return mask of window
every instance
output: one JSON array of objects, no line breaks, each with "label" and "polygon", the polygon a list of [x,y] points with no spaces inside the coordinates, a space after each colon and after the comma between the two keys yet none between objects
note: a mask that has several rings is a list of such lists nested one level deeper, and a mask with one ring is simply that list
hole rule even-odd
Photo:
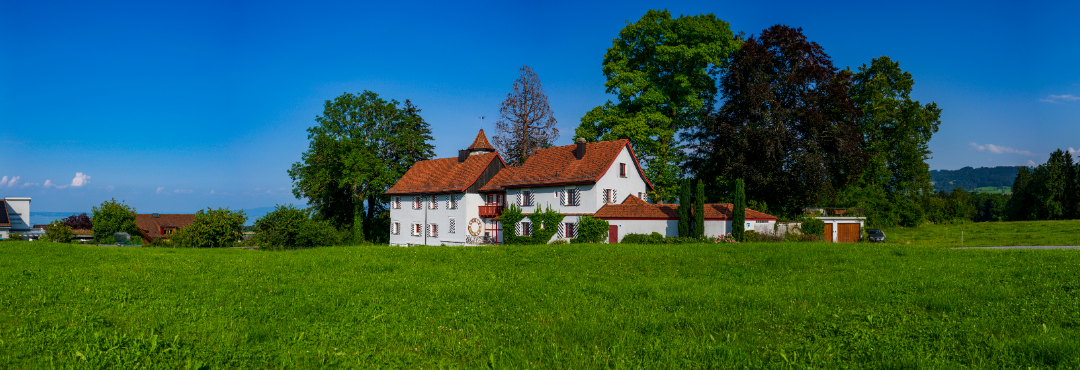
[{"label": "window", "polygon": [[522,222],[521,225],[522,229],[521,230],[521,235],[524,236],[531,236],[531,222]]},{"label": "window", "polygon": [[578,231],[578,227],[576,223],[559,223],[558,238],[565,238],[572,239],[576,237]]},{"label": "window", "polygon": [[448,223],[448,233],[453,234],[457,233],[456,232],[456,220],[454,217],[450,217]]},{"label": "window", "polygon": [[438,196],[434,195],[432,195],[430,199],[429,208],[430,209],[438,209]]},{"label": "window", "polygon": [[564,191],[560,192],[560,200],[562,205],[573,206],[580,205],[580,191],[577,189],[567,189]]},{"label": "window", "polygon": [[534,194],[530,191],[521,191],[517,196],[517,204],[520,206],[533,206]]},{"label": "window", "polygon": [[421,209],[422,207],[422,198],[418,196],[415,196],[413,202],[413,209]]},{"label": "window", "polygon": [[[448,209],[457,209],[458,205],[457,204],[457,199],[455,194],[450,194],[449,196],[448,205]],[[451,230],[454,230],[453,229],[451,226]],[[453,233],[453,231],[449,232]]]},{"label": "window", "polygon": [[392,198],[391,203],[391,207],[394,209],[400,209],[401,200],[399,196],[396,196]]},{"label": "window", "polygon": [[391,234],[395,235],[399,235],[400,233],[400,222],[393,222],[391,225]]},{"label": "window", "polygon": [[438,228],[436,223],[430,223],[429,225],[428,232],[428,236],[433,237],[438,237]]},{"label": "window", "polygon": [[624,163],[620,163],[620,177],[627,177],[626,172],[626,164]]},{"label": "window", "polygon": [[614,189],[604,189],[604,203],[608,204],[612,204],[617,203],[618,199],[617,198],[617,191]]},{"label": "window", "polygon": [[421,224],[417,223],[413,223],[411,232],[413,236],[417,236],[421,235]]}]

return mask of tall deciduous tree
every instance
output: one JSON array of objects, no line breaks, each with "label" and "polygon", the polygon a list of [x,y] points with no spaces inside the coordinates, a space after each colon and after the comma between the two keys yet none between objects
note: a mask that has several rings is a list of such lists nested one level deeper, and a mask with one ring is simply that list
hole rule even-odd
[{"label": "tall deciduous tree", "polygon": [[496,122],[497,134],[493,138],[493,143],[510,166],[521,166],[536,148],[550,147],[559,136],[559,131],[555,126],[557,122],[549,105],[547,97],[543,90],[540,80],[530,67],[522,66],[519,77],[514,83],[511,91],[500,107],[500,119]]},{"label": "tall deciduous tree", "polygon": [[630,139],[645,166],[644,171],[657,189],[650,196],[660,202],[675,199],[682,171],[680,166],[685,158],[679,134],[700,121],[703,110],[715,104],[717,91],[715,78],[727,62],[729,56],[739,45],[728,23],[711,14],[673,18],[667,10],[650,10],[638,21],[623,28],[605,55],[603,68],[608,93],[617,95],[618,103],[609,102],[593,109],[582,118],[575,135],[591,140]]},{"label": "tall deciduous tree", "polygon": [[743,241],[743,238],[745,226],[745,209],[747,204],[744,189],[744,183],[742,179],[736,179],[734,183],[734,189],[733,193],[734,198],[732,212],[733,212],[732,223],[733,228],[731,232],[733,237],[737,241]]},{"label": "tall deciduous tree", "polygon": [[919,207],[903,207],[920,196],[933,193],[929,168],[925,161],[931,153],[927,144],[940,125],[941,109],[933,102],[924,105],[910,97],[914,82],[911,74],[900,69],[899,64],[887,56],[872,59],[870,66],[864,65],[853,75],[854,83],[849,92],[852,100],[861,110],[863,114],[859,121],[859,128],[864,137],[862,149],[869,157],[857,187],[847,191],[849,202],[867,209],[869,221],[873,225],[887,226],[922,219],[922,215],[901,215],[918,211]]},{"label": "tall deciduous tree", "polygon": [[733,54],[731,62],[720,80],[721,91],[725,99],[724,105],[701,124],[693,134],[696,145],[691,167],[719,193],[731,189],[731,180],[743,178],[748,198],[766,202],[774,209],[786,214],[795,214],[803,207],[829,199],[859,176],[865,161],[861,148],[862,140],[857,123],[860,112],[847,96],[852,77],[847,71],[838,71],[820,45],[807,40],[800,29],[777,25],[763,31],[759,37],[751,37]]},{"label": "tall deciduous tree", "polygon": [[347,93],[324,103],[324,113],[316,118],[318,125],[308,129],[309,149],[303,153],[302,160],[294,164],[288,172],[293,182],[293,194],[299,198],[306,198],[322,219],[328,220],[340,229],[352,229],[352,242],[384,239],[389,228],[385,210],[388,199],[384,194],[415,162],[431,158],[434,147],[427,142],[432,140],[430,127],[419,115],[420,110],[407,100],[402,108],[396,100],[384,101],[375,92],[365,91],[358,95]]}]

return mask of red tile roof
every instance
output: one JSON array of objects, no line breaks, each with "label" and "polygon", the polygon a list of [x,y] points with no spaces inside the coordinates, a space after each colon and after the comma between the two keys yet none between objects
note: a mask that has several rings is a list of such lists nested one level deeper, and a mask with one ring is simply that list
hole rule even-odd
[{"label": "red tile roof", "polygon": [[[604,219],[678,219],[678,204],[649,204],[632,195],[620,204],[606,204],[595,213],[593,217]],[[722,204],[705,204],[705,219],[710,220],[731,219],[733,204],[729,203]],[[776,217],[747,208],[744,215],[747,220],[776,220]]]},{"label": "red tile roof", "polygon": [[627,139],[611,141],[605,141],[586,144],[586,155],[580,160],[576,159],[574,152],[576,148],[576,144],[541,149],[537,149],[526,161],[522,166],[515,168],[512,176],[497,176],[498,181],[490,181],[479,191],[493,191],[507,188],[564,184],[595,183],[612,165],[623,148],[627,148],[632,156],[639,173],[645,181],[650,190],[652,185],[640,170],[640,165]]},{"label": "red tile roof", "polygon": [[195,218],[196,214],[158,214],[158,217],[154,217],[153,214],[136,214],[136,223],[144,238],[151,239],[167,237],[162,232],[164,228],[183,228],[191,224]]},{"label": "red tile roof", "polygon": [[468,156],[464,162],[458,162],[458,158],[443,158],[418,162],[408,170],[404,176],[388,190],[385,194],[412,194],[462,192],[475,183],[492,161],[497,159],[501,162],[501,157],[495,152]]},{"label": "red tile roof", "polygon": [[495,151],[496,149],[491,145],[486,136],[482,128],[478,134],[471,146],[466,149],[469,150],[482,149],[486,150]]}]

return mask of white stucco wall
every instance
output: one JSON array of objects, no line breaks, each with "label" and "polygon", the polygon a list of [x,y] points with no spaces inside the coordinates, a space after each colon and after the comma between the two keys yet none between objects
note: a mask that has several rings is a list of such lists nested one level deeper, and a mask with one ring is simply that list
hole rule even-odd
[{"label": "white stucco wall", "polygon": [[649,234],[656,232],[666,236],[678,236],[678,220],[608,220],[609,225],[618,225],[618,240],[620,243],[627,234]]},{"label": "white stucco wall", "polygon": [[[593,190],[594,194],[592,198],[594,209],[588,213],[593,213],[604,205],[603,193],[604,189],[616,189],[616,198],[613,203],[620,204],[630,195],[636,196],[640,193],[646,192],[647,188],[646,184],[641,176],[636,164],[627,147],[623,147],[619,154],[606,172],[596,183]],[[626,177],[620,177],[620,163],[626,163]]]},{"label": "white stucco wall", "polygon": [[7,209],[10,226],[10,231],[29,231],[32,225],[30,225],[30,206],[31,198],[27,197],[5,197],[5,201],[7,205]]},{"label": "white stucco wall", "polygon": [[[467,232],[469,209],[473,208],[471,213],[476,214],[478,210],[476,202],[480,198],[475,194],[468,194],[464,197],[458,199],[458,207],[454,209],[448,209],[448,194],[436,195],[438,202],[438,209],[429,209],[429,205],[426,200],[421,209],[413,209],[413,202],[414,196],[401,196],[401,209],[390,208],[391,226],[395,221],[401,224],[400,234],[390,234],[390,245],[420,245],[425,244],[425,236],[427,229],[427,225],[433,223],[438,225],[438,235],[426,237],[426,245],[459,244],[464,244]],[[421,234],[413,237],[411,230],[413,223],[420,223],[423,227]],[[450,233],[449,222],[451,217],[455,218],[456,224],[456,233]],[[475,198],[471,207],[467,199],[471,198]],[[425,195],[423,199],[430,200],[431,195]],[[454,194],[461,197],[462,193]],[[477,197],[468,197],[467,195],[473,195]]]}]

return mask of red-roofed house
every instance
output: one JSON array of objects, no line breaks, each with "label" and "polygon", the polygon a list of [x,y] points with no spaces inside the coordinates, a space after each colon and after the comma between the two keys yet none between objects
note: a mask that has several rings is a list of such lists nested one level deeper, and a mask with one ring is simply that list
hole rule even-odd
[{"label": "red-roofed house", "polygon": [[[502,228],[498,218],[507,202],[519,206],[526,217],[514,228],[519,235],[528,235],[534,227],[527,216],[550,207],[566,216],[553,239],[571,239],[578,236],[578,217],[590,215],[610,221],[613,240],[620,240],[627,233],[649,233],[656,231],[667,236],[677,236],[677,214],[674,205],[653,205],[647,203],[647,192],[654,188],[646,178],[628,139],[588,143],[579,138],[574,144],[535,150],[520,167],[508,168],[481,130],[470,147],[459,152],[458,158],[444,158],[418,162],[386,193],[391,196],[391,245],[467,245],[500,243]],[[730,231],[731,204],[711,204],[706,207],[706,234],[721,235]],[[747,210],[747,222],[775,222],[775,217]]]}]

